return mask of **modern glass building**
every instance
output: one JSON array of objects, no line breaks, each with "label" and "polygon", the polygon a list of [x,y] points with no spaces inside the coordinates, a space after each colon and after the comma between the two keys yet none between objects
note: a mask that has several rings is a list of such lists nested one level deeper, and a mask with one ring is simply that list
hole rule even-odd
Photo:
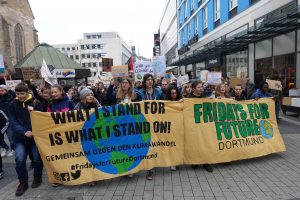
[{"label": "modern glass building", "polygon": [[189,74],[191,78],[199,77],[202,70],[221,71],[223,76],[243,78],[248,77],[253,81],[258,83],[273,74],[276,74],[282,79],[285,89],[296,87],[300,88],[300,34],[299,27],[300,11],[299,7],[300,1],[296,0],[177,0],[178,56],[172,64],[180,66],[181,74]]}]

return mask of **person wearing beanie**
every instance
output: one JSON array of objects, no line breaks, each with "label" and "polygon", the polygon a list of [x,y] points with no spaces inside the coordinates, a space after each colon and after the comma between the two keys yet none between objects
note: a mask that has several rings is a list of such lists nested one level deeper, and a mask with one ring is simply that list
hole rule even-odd
[{"label": "person wearing beanie", "polygon": [[75,108],[74,108],[75,110],[86,109],[97,108],[101,106],[97,100],[94,96],[94,94],[92,90],[87,87],[83,87],[79,92],[80,102],[76,104]]}]

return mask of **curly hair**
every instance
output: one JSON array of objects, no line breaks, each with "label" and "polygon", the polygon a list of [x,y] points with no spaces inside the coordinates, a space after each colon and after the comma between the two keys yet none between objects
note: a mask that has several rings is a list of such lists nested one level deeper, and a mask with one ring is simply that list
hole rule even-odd
[{"label": "curly hair", "polygon": [[173,100],[171,95],[171,91],[174,90],[176,90],[177,94],[175,101],[177,101],[183,98],[182,97],[182,96],[179,91],[178,88],[171,85],[168,89],[166,95],[166,100],[168,100],[172,101]]},{"label": "curly hair", "polygon": [[230,98],[230,87],[229,89],[228,85],[224,84],[219,84],[218,86],[217,84],[215,91],[215,95],[216,97],[220,97],[222,96],[221,89],[222,86],[225,86],[225,95],[224,93],[225,98]]}]

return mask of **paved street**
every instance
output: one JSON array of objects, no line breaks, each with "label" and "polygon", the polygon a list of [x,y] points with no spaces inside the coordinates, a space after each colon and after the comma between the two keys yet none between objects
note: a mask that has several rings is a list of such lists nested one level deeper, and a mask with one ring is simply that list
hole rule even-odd
[{"label": "paved street", "polygon": [[[97,185],[93,187],[85,185],[70,187],[66,187],[60,186],[54,189],[48,182],[45,174],[42,186],[37,189],[29,189],[22,197],[16,198],[14,194],[18,183],[14,167],[14,162],[13,158],[4,158],[4,169],[5,175],[4,179],[0,181],[0,199],[38,199],[49,200],[53,199],[57,200],[64,199],[73,200],[82,199],[86,200],[111,199],[134,199],[138,200],[143,199],[185,199],[187,200],[198,199],[295,199],[300,198],[300,130],[300,120],[290,114],[283,116],[279,126],[287,148],[286,152],[267,156],[255,159],[233,162],[230,164],[224,164],[216,165],[213,173],[208,173],[201,168],[194,170],[187,166],[181,166],[179,170],[173,172],[166,168],[159,168],[155,170],[155,178],[152,182],[145,179],[145,172],[138,173],[132,178],[123,177],[105,181],[99,181]],[[30,177],[32,177],[32,170],[30,170]]]}]

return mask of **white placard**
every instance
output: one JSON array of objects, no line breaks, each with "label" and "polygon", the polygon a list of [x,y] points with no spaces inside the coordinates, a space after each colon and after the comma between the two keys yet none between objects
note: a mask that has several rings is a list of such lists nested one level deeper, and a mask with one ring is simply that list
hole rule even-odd
[{"label": "white placard", "polygon": [[23,81],[19,80],[6,80],[6,85],[9,89],[10,90],[14,91],[17,84],[21,83]]},{"label": "white placard", "polygon": [[155,56],[152,58],[152,62],[153,74],[158,77],[164,77],[166,72],[166,61],[165,56]]},{"label": "white placard", "polygon": [[217,85],[222,83],[222,73],[220,72],[208,72],[207,75],[207,83],[211,84],[212,85]]},{"label": "white placard", "polygon": [[135,81],[142,81],[145,74],[152,74],[153,76],[153,72],[152,63],[149,61],[142,61],[140,62],[136,62],[134,65]]}]

